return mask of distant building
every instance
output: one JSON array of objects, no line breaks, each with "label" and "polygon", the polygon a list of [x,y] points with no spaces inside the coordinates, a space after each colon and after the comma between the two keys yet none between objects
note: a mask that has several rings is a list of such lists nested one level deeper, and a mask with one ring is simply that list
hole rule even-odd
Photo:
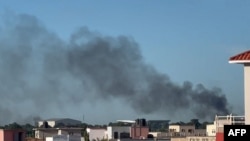
[{"label": "distant building", "polygon": [[59,126],[57,127],[70,126],[76,126],[81,124],[81,121],[68,118],[51,118],[53,119],[41,120],[43,121],[38,121],[38,127],[45,127],[43,128],[50,127],[54,127]]},{"label": "distant building", "polygon": [[16,129],[10,129],[12,130],[4,129],[0,129],[0,141],[25,141],[25,132],[24,130]]},{"label": "distant building", "polygon": [[66,135],[75,136],[81,136],[81,133],[83,129],[81,128],[36,128],[32,130],[36,131],[35,132],[35,138],[40,139],[46,139],[48,137],[53,137],[59,135],[64,135],[68,136]]},{"label": "distant building", "polygon": [[50,137],[46,137],[46,141],[80,141],[84,139],[80,137],[82,136],[78,136],[66,135],[55,135],[57,136]]},{"label": "distant building", "polygon": [[194,135],[195,130],[195,126],[193,125],[186,125],[172,124],[174,125],[169,125],[169,135],[172,136],[189,136]]}]

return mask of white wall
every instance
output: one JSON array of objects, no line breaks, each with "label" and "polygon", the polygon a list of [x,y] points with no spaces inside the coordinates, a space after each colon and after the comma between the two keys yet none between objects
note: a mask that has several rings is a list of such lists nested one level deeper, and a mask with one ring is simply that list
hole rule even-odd
[{"label": "white wall", "polygon": [[53,137],[46,137],[46,141],[53,141]]},{"label": "white wall", "polygon": [[47,121],[49,126],[52,127],[56,126],[55,125],[55,121]]},{"label": "white wall", "polygon": [[244,67],[244,94],[245,92],[244,97],[245,113],[245,124],[250,124],[250,107],[249,109],[250,105],[250,64],[245,64]]},{"label": "white wall", "polygon": [[169,130],[175,130],[175,132],[180,132],[180,125],[169,125]]},{"label": "white wall", "polygon": [[113,126],[108,126],[107,129],[107,133],[108,139],[114,139],[114,132],[118,132],[118,138],[120,138],[120,133],[125,132],[130,134],[131,136],[131,127],[129,126],[115,126],[111,127]]},{"label": "white wall", "polygon": [[105,135],[106,129],[95,129],[87,128],[87,132],[89,133],[89,137],[90,141],[97,140],[98,139],[100,140],[107,137]]},{"label": "white wall", "polygon": [[210,124],[206,125],[206,128],[207,136],[216,136],[216,127],[215,122],[214,124]]},{"label": "white wall", "polygon": [[42,126],[44,123],[44,121],[38,121],[38,127]]}]

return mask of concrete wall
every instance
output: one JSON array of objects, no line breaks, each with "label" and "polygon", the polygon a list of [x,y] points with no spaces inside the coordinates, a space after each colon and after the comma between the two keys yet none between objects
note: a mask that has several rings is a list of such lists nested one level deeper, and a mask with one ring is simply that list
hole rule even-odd
[{"label": "concrete wall", "polygon": [[91,141],[98,140],[99,138],[99,140],[107,138],[105,132],[106,134],[106,129],[93,129],[87,128],[87,131],[89,135],[89,140]]},{"label": "concrete wall", "polygon": [[170,132],[180,132],[180,125],[169,125],[169,128]]},{"label": "concrete wall", "polygon": [[250,64],[245,64],[244,67],[244,94],[245,92],[244,97],[245,113],[245,124],[249,124],[250,126]]},{"label": "concrete wall", "polygon": [[134,139],[147,139],[148,134],[149,132],[149,128],[146,126],[132,126],[131,129],[131,138]]},{"label": "concrete wall", "polygon": [[58,135],[68,135],[81,136],[81,130],[80,129],[78,130],[70,130],[70,128],[68,129],[62,129],[58,130]]},{"label": "concrete wall", "polygon": [[57,137],[57,135],[53,137],[46,137],[46,141],[81,141],[81,137],[79,136],[74,136],[62,135],[58,135]]},{"label": "concrete wall", "polygon": [[170,125],[169,128],[169,132],[170,130],[169,135],[172,136],[176,136],[176,133],[178,133],[178,135],[183,136],[193,135],[195,132],[195,126],[193,125]]},{"label": "concrete wall", "polygon": [[35,133],[35,138],[42,139],[46,139],[46,137],[51,137],[55,135],[58,135],[58,131],[56,130],[36,130]]},{"label": "concrete wall", "polygon": [[179,138],[175,137],[177,138],[174,137],[170,139],[172,140],[170,141],[189,141],[185,138],[187,137],[177,137]]},{"label": "concrete wall", "polygon": [[189,136],[191,137],[186,137],[186,141],[216,141],[216,137],[215,137],[209,136],[211,137],[207,136],[200,137],[196,136]]}]

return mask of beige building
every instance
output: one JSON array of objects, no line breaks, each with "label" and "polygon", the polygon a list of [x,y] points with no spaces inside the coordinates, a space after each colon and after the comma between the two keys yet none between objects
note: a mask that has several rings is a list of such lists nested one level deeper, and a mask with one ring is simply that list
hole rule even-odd
[{"label": "beige building", "polygon": [[206,130],[207,136],[216,136],[216,123],[214,120],[213,124],[210,124],[206,125]]},{"label": "beige building", "polygon": [[195,126],[193,125],[169,125],[169,136],[189,136],[194,134],[195,130]]}]

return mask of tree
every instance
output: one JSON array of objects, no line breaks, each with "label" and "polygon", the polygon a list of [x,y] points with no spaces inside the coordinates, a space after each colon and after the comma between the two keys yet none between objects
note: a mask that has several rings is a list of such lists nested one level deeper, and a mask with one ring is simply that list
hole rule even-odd
[{"label": "tree", "polygon": [[8,125],[6,125],[5,124],[4,129],[22,129],[22,126],[18,124],[15,122]]},{"label": "tree", "polygon": [[33,130],[34,126],[30,124],[24,124],[26,125],[22,125],[22,130],[23,128],[26,132],[26,136],[29,137],[34,137],[35,135]]},{"label": "tree", "polygon": [[199,129],[201,126],[201,122],[200,124],[199,119],[191,119],[189,123],[187,123],[195,126],[195,129]]}]

